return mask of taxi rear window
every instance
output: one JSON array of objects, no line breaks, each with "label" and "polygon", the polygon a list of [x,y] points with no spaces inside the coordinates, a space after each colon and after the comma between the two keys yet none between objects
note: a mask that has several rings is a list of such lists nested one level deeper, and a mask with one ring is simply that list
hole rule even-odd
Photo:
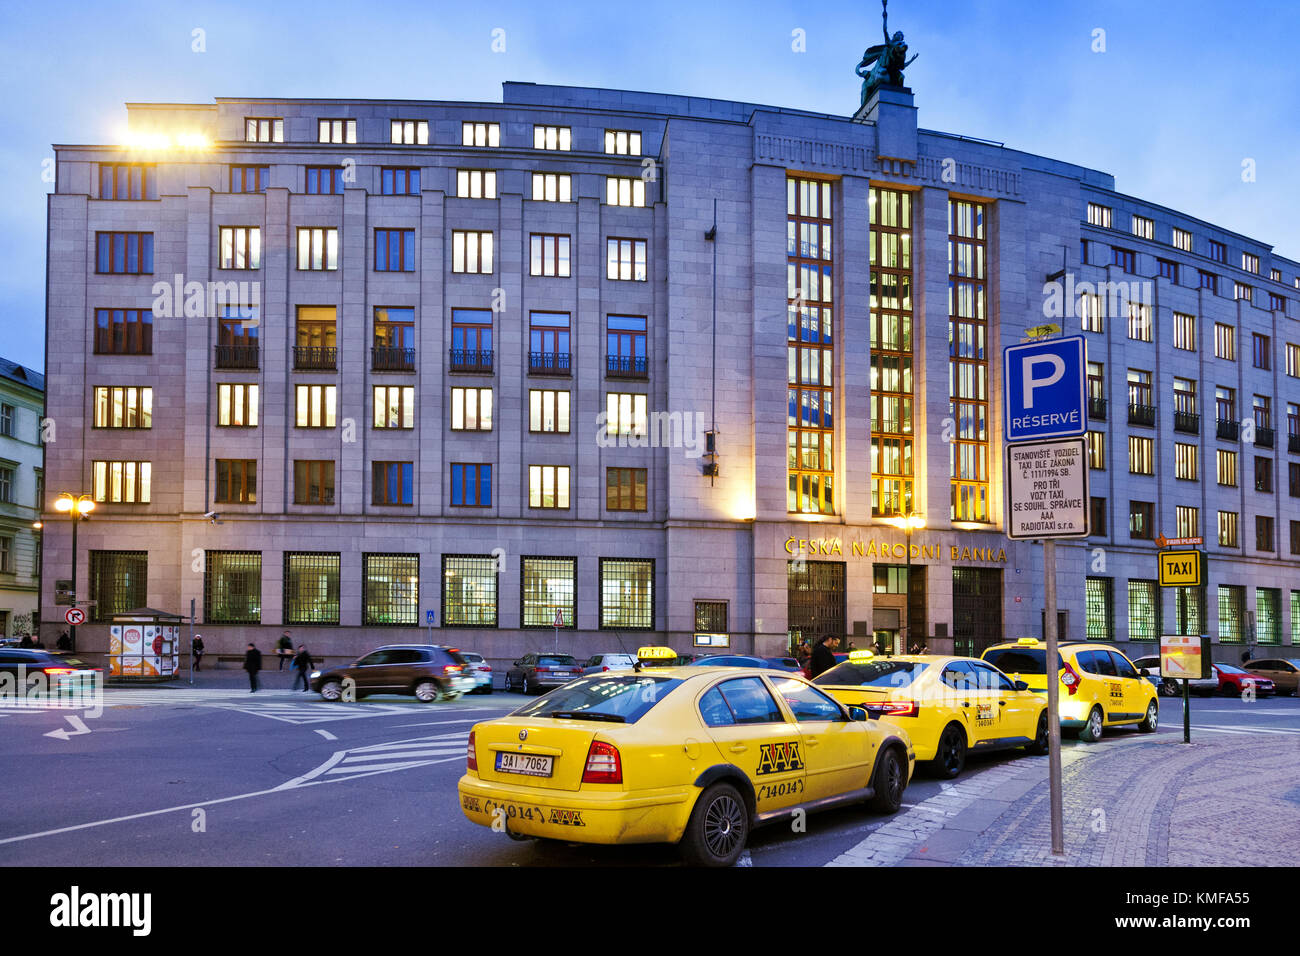
[{"label": "taxi rear window", "polygon": [[[997,667],[1006,674],[1045,675],[1046,650],[1041,649],[1018,647],[988,650],[981,659]],[[1065,664],[1058,653],[1058,672]]]},{"label": "taxi rear window", "polygon": [[928,665],[923,662],[916,662],[882,659],[863,662],[843,662],[826,671],[813,680],[814,684],[826,686],[830,685],[893,688],[908,686],[922,674]]},{"label": "taxi rear window", "polygon": [[538,659],[538,664],[546,666],[571,666],[577,664],[576,659],[569,655],[540,655]]},{"label": "taxi rear window", "polygon": [[550,716],[634,724],[682,683],[682,679],[642,674],[621,674],[603,673],[573,681],[517,709],[511,716],[544,717]]}]

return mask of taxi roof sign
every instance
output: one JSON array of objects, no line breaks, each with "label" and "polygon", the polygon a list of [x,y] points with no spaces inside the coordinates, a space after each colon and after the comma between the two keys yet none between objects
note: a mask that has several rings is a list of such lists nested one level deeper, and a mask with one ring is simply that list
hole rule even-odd
[{"label": "taxi roof sign", "polygon": [[1026,646],[1033,646],[1040,643],[1039,639],[1031,637],[1021,637],[1016,642],[1017,645]]},{"label": "taxi roof sign", "polygon": [[874,652],[868,649],[853,650],[849,653],[848,660],[855,663],[863,661],[867,661],[873,659],[875,655]]},{"label": "taxi roof sign", "polygon": [[1204,553],[1198,550],[1170,550],[1158,552],[1159,582],[1160,586],[1199,586],[1203,583],[1202,566],[1204,562]]},{"label": "taxi roof sign", "polygon": [[637,654],[638,658],[644,660],[653,660],[676,659],[678,656],[676,651],[669,647],[663,646],[645,646],[638,649]]}]

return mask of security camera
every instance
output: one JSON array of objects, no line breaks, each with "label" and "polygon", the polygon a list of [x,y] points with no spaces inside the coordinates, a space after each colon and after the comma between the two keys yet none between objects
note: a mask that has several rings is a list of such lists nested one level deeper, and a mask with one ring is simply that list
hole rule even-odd
[{"label": "security camera", "polygon": [[214,519],[218,517],[218,513],[213,511],[208,512],[204,513],[203,517],[207,519]]}]

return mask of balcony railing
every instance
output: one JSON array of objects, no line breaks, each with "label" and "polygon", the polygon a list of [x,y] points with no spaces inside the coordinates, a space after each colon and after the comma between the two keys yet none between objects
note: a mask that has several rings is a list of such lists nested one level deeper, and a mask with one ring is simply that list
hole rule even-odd
[{"label": "balcony railing", "polygon": [[541,352],[529,352],[529,370],[530,374],[568,376],[571,372],[571,353]]},{"label": "balcony railing", "polygon": [[1217,419],[1216,424],[1216,437],[1223,440],[1232,441],[1239,441],[1240,433],[1240,424],[1234,419]]},{"label": "balcony railing", "polygon": [[1288,451],[1291,453],[1295,453],[1300,454],[1300,434],[1288,434]]},{"label": "balcony railing", "polygon": [[1155,406],[1141,404],[1131,403],[1128,410],[1128,423],[1145,426],[1154,426],[1156,419],[1156,410]]},{"label": "balcony railing", "polygon": [[1275,432],[1273,428],[1257,425],[1255,431],[1255,444],[1260,447],[1273,448],[1275,444]]},{"label": "balcony railing", "polygon": [[1088,397],[1088,418],[1099,421],[1105,421],[1107,417],[1108,400],[1104,398],[1092,397]]},{"label": "balcony railing", "polygon": [[489,373],[493,372],[494,351],[490,349],[481,350],[453,348],[449,350],[450,371],[454,372],[477,373]]},{"label": "balcony railing", "polygon": [[1174,430],[1181,432],[1195,434],[1199,434],[1200,430],[1200,415],[1197,413],[1175,411],[1174,418]]},{"label": "balcony railing", "polygon": [[216,345],[215,350],[215,360],[217,369],[257,369],[259,365],[259,354],[260,350],[258,345],[243,346],[223,345]]},{"label": "balcony railing", "polygon": [[607,355],[607,375],[613,377],[644,379],[648,378],[648,362],[646,356],[631,356]]},{"label": "balcony railing", "polygon": [[372,350],[372,371],[415,372],[415,349],[392,346],[374,346]]},{"label": "balcony railing", "polygon": [[337,362],[337,347],[314,347],[294,346],[294,370],[335,370]]}]

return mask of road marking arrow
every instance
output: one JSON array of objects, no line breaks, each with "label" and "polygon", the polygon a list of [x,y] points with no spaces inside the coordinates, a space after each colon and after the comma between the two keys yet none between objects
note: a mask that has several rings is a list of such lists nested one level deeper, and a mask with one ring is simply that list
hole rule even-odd
[{"label": "road marking arrow", "polygon": [[91,731],[79,717],[70,715],[66,718],[75,729],[71,731],[63,728],[44,734],[46,736],[55,737],[65,741],[72,736],[77,736],[91,733]]}]

